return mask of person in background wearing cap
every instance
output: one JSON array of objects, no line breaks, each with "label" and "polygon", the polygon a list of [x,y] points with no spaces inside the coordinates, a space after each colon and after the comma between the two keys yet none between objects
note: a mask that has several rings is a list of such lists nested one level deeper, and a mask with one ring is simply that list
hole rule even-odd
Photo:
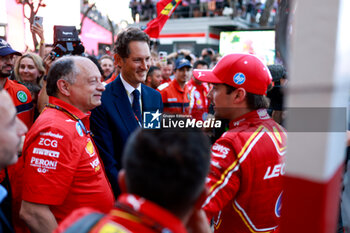
[{"label": "person in background wearing cap", "polygon": [[33,123],[34,117],[34,110],[31,95],[29,91],[25,86],[21,84],[16,81],[13,81],[8,78],[11,74],[13,72],[15,60],[15,55],[22,56],[22,54],[12,49],[10,45],[4,40],[0,38],[0,86],[4,88],[8,92],[12,98],[17,110],[17,115],[25,124],[29,129]]},{"label": "person in background wearing cap", "polygon": [[183,59],[177,59],[175,63],[175,79],[168,83],[164,83],[159,86],[158,89],[161,93],[164,106],[164,112],[169,113],[178,113],[180,114],[189,113],[189,97],[188,86],[185,84],[190,80],[192,72],[192,66],[190,62],[186,59],[182,58]]},{"label": "person in background wearing cap", "polygon": [[286,133],[284,129],[269,117],[267,113],[268,101],[265,95],[272,79],[269,70],[257,57],[247,54],[231,54],[223,57],[212,70],[194,70],[194,76],[201,81],[213,83],[213,87],[207,96],[213,102],[216,118],[230,119],[229,130],[220,137],[212,146],[211,172],[208,176],[207,185],[209,189],[209,193],[202,207],[205,211],[209,219],[213,218],[215,226],[215,232],[234,232],[238,233],[259,232],[277,232],[281,211],[282,185],[282,176],[285,172],[284,155],[286,151]]}]

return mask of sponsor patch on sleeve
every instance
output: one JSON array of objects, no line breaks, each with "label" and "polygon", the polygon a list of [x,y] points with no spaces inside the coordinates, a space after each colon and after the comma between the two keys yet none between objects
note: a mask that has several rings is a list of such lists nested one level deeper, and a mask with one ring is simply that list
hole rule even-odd
[{"label": "sponsor patch on sleeve", "polygon": [[90,138],[89,138],[85,148],[85,151],[90,155],[88,156],[92,157],[96,154],[95,151],[94,146]]},{"label": "sponsor patch on sleeve", "polygon": [[16,95],[18,100],[22,103],[23,103],[27,102],[28,98],[27,94],[23,91],[18,91]]},{"label": "sponsor patch on sleeve", "polygon": [[77,122],[76,125],[76,129],[78,133],[82,138],[83,135],[83,131],[80,124]]}]

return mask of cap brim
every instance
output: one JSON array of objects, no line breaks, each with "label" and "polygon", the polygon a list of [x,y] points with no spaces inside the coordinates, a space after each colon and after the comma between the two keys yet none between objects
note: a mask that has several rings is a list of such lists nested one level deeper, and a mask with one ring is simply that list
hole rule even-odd
[{"label": "cap brim", "polygon": [[216,77],[212,70],[206,70],[196,69],[194,70],[193,71],[193,76],[197,79],[204,82],[213,83],[223,83],[223,81]]},{"label": "cap brim", "polygon": [[0,56],[6,56],[12,54],[20,56],[22,56],[22,55],[21,53],[16,51],[12,49],[7,47],[8,48],[2,48],[4,49],[0,50]]},{"label": "cap brim", "polygon": [[186,64],[182,65],[181,65],[177,68],[175,69],[180,69],[184,67],[188,67],[192,68],[192,65]]}]

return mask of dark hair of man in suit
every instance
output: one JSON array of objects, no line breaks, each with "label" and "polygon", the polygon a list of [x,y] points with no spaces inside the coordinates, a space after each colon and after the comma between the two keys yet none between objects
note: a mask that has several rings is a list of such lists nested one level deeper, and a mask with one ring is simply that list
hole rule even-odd
[{"label": "dark hair of man in suit", "polygon": [[129,28],[124,31],[123,31],[118,34],[114,51],[117,55],[118,53],[121,58],[126,58],[129,56],[130,52],[129,47],[129,43],[133,41],[143,41],[147,43],[150,47],[150,39],[148,35],[140,29],[135,27],[129,27]]},{"label": "dark hair of man in suit", "polygon": [[137,131],[130,137],[125,149],[122,162],[125,170],[125,182],[128,193],[132,193],[145,198],[163,207],[178,216],[183,216],[193,207],[203,192],[205,184],[205,180],[209,171],[210,159],[210,146],[207,138],[199,129],[143,129]]},{"label": "dark hair of man in suit", "polygon": [[79,70],[75,65],[73,60],[71,57],[67,56],[57,60],[51,66],[47,76],[46,93],[47,91],[48,96],[52,96],[57,97],[58,90],[57,83],[58,80],[63,79],[72,84],[75,82],[76,76],[78,74]]}]

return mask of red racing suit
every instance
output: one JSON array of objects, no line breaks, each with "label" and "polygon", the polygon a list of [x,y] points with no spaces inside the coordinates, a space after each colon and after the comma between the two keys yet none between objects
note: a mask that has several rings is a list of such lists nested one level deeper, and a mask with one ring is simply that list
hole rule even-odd
[{"label": "red racing suit", "polygon": [[[83,207],[90,207],[106,213],[113,208],[114,198],[110,185],[108,181],[102,164],[92,138],[88,132],[89,128],[89,115],[82,112],[73,106],[61,100],[54,97],[49,97],[49,102],[68,111],[66,112],[61,109],[51,108],[46,107],[27,134],[23,149],[24,163],[23,189],[22,198],[26,201],[41,204],[48,205],[51,211],[59,223],[75,209]],[[72,116],[74,115],[80,119],[82,123]]]},{"label": "red racing suit", "polygon": [[175,79],[170,82],[166,83],[160,85],[157,90],[161,93],[164,106],[164,108],[163,112],[166,113],[171,113],[188,114],[189,112],[189,95],[187,83],[184,87],[184,89],[181,88],[176,79]]},{"label": "red racing suit", "polygon": [[[115,208],[106,215],[102,217],[97,224],[91,226],[89,233],[108,232],[112,232],[127,233],[132,232],[153,233],[162,232],[183,233],[187,232],[180,219],[168,211],[158,205],[138,196],[129,194],[121,194],[119,197]],[[91,209],[84,208],[75,211],[66,219],[62,222],[56,230],[55,233],[64,233],[78,221],[82,219],[88,215],[97,212]]]},{"label": "red racing suit", "polygon": [[189,94],[190,98],[189,111],[190,115],[195,119],[204,121],[207,119],[208,109],[208,100],[207,96],[209,91],[209,87],[206,83],[198,84],[192,78],[188,83]]},{"label": "red racing suit", "polygon": [[284,155],[286,151],[286,133],[284,129],[270,118],[265,109],[260,109],[248,113],[230,122],[229,130],[220,137],[212,147],[212,152],[211,171],[208,177],[207,184],[210,192],[203,205],[203,207],[207,214],[208,218],[214,217],[215,232],[247,233],[256,232],[278,232],[278,227],[280,216],[282,189],[282,176],[285,171]]}]

